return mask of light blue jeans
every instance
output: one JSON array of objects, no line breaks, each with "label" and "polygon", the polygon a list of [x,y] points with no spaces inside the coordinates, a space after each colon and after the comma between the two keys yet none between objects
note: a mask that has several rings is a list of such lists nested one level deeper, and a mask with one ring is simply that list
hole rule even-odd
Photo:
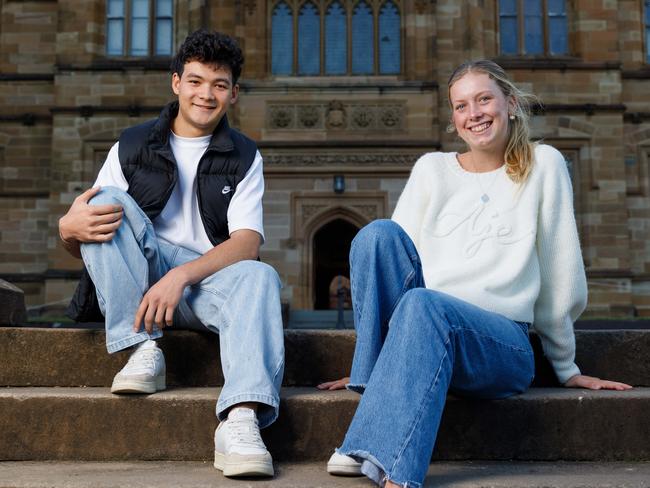
[{"label": "light blue jeans", "polygon": [[[279,292],[281,281],[273,268],[261,262],[248,260],[236,263],[221,270],[194,285],[187,287],[174,315],[173,324],[188,328],[206,327],[220,336],[220,349],[224,383],[217,405],[217,416],[223,421],[227,409],[233,405],[244,402],[257,402],[263,405],[258,411],[260,427],[269,426],[278,416],[279,394],[284,368],[284,339]],[[151,335],[143,329],[135,334],[132,329],[134,316],[147,289],[173,268],[200,257],[199,253],[158,240],[150,220],[127,193],[112,187],[105,187],[91,200],[91,204],[120,204],[124,210],[123,221],[112,240],[106,243],[82,244],[81,251],[84,262],[96,288],[100,308],[105,317],[107,349],[112,353],[144,341],[161,337],[163,332],[156,328]]]},{"label": "light blue jeans", "polygon": [[460,395],[481,398],[502,398],[525,391],[532,381],[534,373],[534,357],[528,337],[528,325],[482,309],[448,295],[425,288],[420,260],[414,244],[399,225],[389,220],[378,220],[363,228],[354,239],[350,253],[352,297],[357,338],[349,388],[363,394],[339,453],[353,456],[362,461],[363,473],[382,487],[386,479],[405,487],[420,487],[427,472],[448,390]]}]

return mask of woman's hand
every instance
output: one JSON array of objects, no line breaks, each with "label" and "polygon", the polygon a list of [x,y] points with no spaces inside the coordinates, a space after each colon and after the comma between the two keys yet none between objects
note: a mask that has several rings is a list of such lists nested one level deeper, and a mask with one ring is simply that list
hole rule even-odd
[{"label": "woman's hand", "polygon": [[345,377],[338,380],[326,382],[317,385],[317,388],[321,390],[336,390],[345,389],[345,385],[349,383],[350,377]]},{"label": "woman's hand", "polygon": [[564,385],[565,387],[578,388],[585,388],[595,390],[605,389],[610,390],[616,390],[620,391],[632,389],[633,387],[627,384],[613,381],[603,380],[599,378],[582,375],[575,375],[568,380]]}]

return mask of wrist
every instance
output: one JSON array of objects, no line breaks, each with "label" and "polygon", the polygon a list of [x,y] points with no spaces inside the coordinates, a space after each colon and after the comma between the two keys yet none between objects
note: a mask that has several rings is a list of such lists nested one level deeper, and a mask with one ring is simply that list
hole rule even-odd
[{"label": "wrist", "polygon": [[189,286],[193,284],[187,269],[186,270],[186,265],[182,265],[177,267],[170,270],[170,273],[173,273],[175,281],[179,283],[184,287]]},{"label": "wrist", "polygon": [[66,225],[65,216],[64,216],[59,219],[58,232],[59,230],[59,236],[61,240],[64,244],[72,244],[74,240],[69,234],[67,231]]}]

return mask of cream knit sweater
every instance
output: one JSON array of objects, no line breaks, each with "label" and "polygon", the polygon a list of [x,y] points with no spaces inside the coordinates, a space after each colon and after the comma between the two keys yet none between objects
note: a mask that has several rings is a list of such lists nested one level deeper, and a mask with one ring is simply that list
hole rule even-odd
[{"label": "cream knit sweater", "polygon": [[441,291],[513,320],[534,323],[534,328],[541,338],[544,351],[562,384],[580,371],[575,364],[575,342],[573,323],[586,307],[587,286],[574,214],[571,183],[563,156],[553,147],[540,144],[535,147],[535,159],[529,179],[522,188],[515,184],[506,175],[504,167],[488,173],[469,173],[461,167],[454,153],[427,153],[417,161],[392,217],[411,237],[420,255],[426,287]]}]

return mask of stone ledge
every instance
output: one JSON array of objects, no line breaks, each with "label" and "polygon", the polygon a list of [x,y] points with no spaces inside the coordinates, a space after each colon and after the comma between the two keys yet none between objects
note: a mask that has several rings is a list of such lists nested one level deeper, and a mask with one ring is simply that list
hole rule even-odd
[{"label": "stone ledge", "polygon": [[[105,348],[104,330],[68,329],[0,328],[0,386],[109,386],[113,377],[126,361],[127,352],[109,355]],[[650,330],[576,330],[577,363],[586,374],[614,379],[638,386],[650,386]],[[322,381],[349,375],[355,340],[354,332],[350,330],[285,330],[286,361],[284,386],[312,386]],[[160,342],[166,356],[168,384],[172,386],[220,386],[223,382],[220,364],[218,336],[209,332],[201,333],[171,329]],[[533,386],[558,386],[550,366],[543,356],[538,337],[531,336],[536,355],[536,378]]]},{"label": "stone ledge", "polygon": [[[325,462],[309,463],[275,463],[276,476],[272,479],[259,479],[252,482],[225,478],[207,462],[153,462],[6,462],[0,463],[0,478],[6,488],[50,488],[55,487],[78,488],[94,487],[99,488],[113,488],[117,486],[124,488],[241,488],[248,485],[257,488],[307,488],[326,487],[330,488],[361,487],[370,488],[370,483],[364,478],[330,477],[325,471]],[[430,466],[424,486],[434,488],[484,488],[489,487],[512,488],[647,488],[647,481],[650,477],[650,463],[562,463],[496,462],[469,461],[465,462],[438,462]]]},{"label": "stone ledge", "polygon": [[[200,460],[209,461],[212,455],[213,432],[217,423],[214,412],[215,400],[220,392],[218,388],[178,388],[148,396],[112,396],[107,388],[5,388],[0,391],[0,458],[6,460]],[[650,461],[650,423],[646,421],[650,402],[650,389],[644,388],[625,392],[559,389],[532,389],[524,394],[501,400],[467,400],[449,395],[433,459],[455,460],[468,459],[502,460],[631,461]],[[320,392],[312,388],[284,388],[282,394],[280,419],[262,434],[276,461],[326,460],[334,447],[339,446],[358,403],[359,396],[348,391]]]}]

